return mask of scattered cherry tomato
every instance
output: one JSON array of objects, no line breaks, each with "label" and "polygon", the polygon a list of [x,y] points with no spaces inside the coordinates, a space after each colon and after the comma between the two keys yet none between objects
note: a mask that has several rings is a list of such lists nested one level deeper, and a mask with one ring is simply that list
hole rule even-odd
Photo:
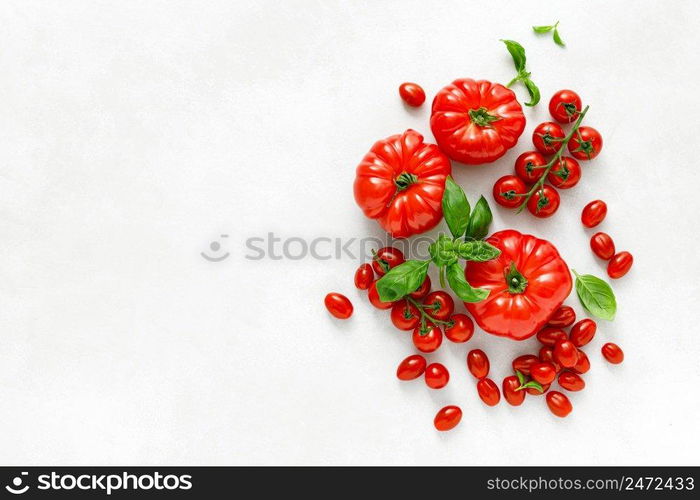
[{"label": "scattered cherry tomato", "polygon": [[518,371],[527,376],[529,376],[532,365],[541,361],[536,355],[526,354],[528,355],[522,355],[514,359],[512,363],[512,367],[514,371]]},{"label": "scattered cherry tomato", "polygon": [[573,409],[572,405],[568,397],[562,393],[557,391],[552,391],[547,394],[546,399],[547,404],[551,412],[558,417],[566,417]]},{"label": "scattered cherry tomato", "polygon": [[539,180],[544,173],[547,161],[541,153],[537,151],[530,151],[522,153],[516,160],[515,165],[515,174],[523,181],[529,184],[533,184]]},{"label": "scattered cherry tomato", "polygon": [[539,362],[546,362],[550,363],[554,366],[556,374],[562,370],[562,366],[555,360],[554,355],[554,348],[549,346],[542,346],[539,351]]},{"label": "scattered cherry tomato", "polygon": [[502,383],[502,391],[505,399],[511,406],[518,406],[522,404],[525,398],[526,393],[525,390],[516,390],[521,386],[517,376],[507,376]]},{"label": "scattered cherry tomato", "polygon": [[446,367],[440,363],[432,363],[425,368],[425,381],[428,386],[433,389],[440,389],[446,386],[449,380],[449,373]]},{"label": "scattered cherry tomato", "polygon": [[415,83],[405,82],[400,85],[399,89],[399,93],[404,102],[410,106],[414,107],[418,107],[422,105],[425,100],[426,96],[424,91],[421,86]]},{"label": "scattered cherry tomato", "polygon": [[537,217],[542,218],[546,218],[552,216],[557,210],[560,204],[560,196],[556,189],[548,185],[544,185],[535,191],[528,201],[527,207],[530,212]]},{"label": "scattered cherry tomato", "polygon": [[379,309],[389,309],[393,307],[393,302],[384,302],[380,300],[376,286],[376,280],[370,286],[368,293],[368,298],[371,304],[375,307]]},{"label": "scattered cherry tomato", "polygon": [[562,305],[559,309],[555,311],[548,321],[548,326],[555,327],[566,327],[572,325],[575,321],[576,317],[576,313],[572,307],[566,305]]},{"label": "scattered cherry tomato", "polygon": [[458,425],[462,417],[462,412],[460,408],[451,404],[439,410],[434,419],[434,426],[439,431],[447,431],[452,429]]},{"label": "scattered cherry tomato", "polygon": [[570,157],[561,157],[557,163],[552,168],[548,174],[547,179],[554,187],[561,189],[568,189],[573,187],[580,181],[582,173],[579,163],[574,159]]},{"label": "scattered cherry tomato", "polygon": [[498,387],[493,380],[488,378],[484,378],[479,380],[477,384],[477,389],[479,396],[483,402],[489,406],[494,406],[498,404],[500,400],[500,392]]},{"label": "scattered cherry tomato", "polygon": [[558,382],[561,387],[569,391],[575,392],[583,390],[585,387],[585,381],[578,374],[571,372],[562,372],[558,378]]},{"label": "scattered cherry tomato", "polygon": [[530,387],[526,389],[527,394],[535,396],[539,396],[544,394],[548,392],[551,386],[551,384],[541,384],[542,388],[542,392],[536,388]]},{"label": "scattered cherry tomato", "polygon": [[374,270],[378,276],[383,276],[389,270],[403,263],[405,260],[403,253],[398,249],[391,247],[382,247],[374,255],[372,265]]},{"label": "scattered cherry tomato", "polygon": [[401,300],[394,303],[391,310],[391,321],[399,330],[412,330],[420,323],[420,314],[417,308],[412,304],[405,300]]},{"label": "scattered cherry tomato", "polygon": [[339,319],[347,319],[353,314],[353,306],[349,299],[345,296],[339,293],[332,292],[327,294],[324,301],[326,307],[330,314]]},{"label": "scattered cherry tomato", "polygon": [[457,343],[462,343],[468,341],[473,336],[474,330],[474,324],[471,318],[463,314],[455,314],[450,317],[452,325],[445,328],[444,332],[446,337],[451,341]]},{"label": "scattered cherry tomato", "polygon": [[583,126],[578,129],[578,131],[570,140],[568,144],[568,150],[576,159],[583,160],[590,160],[596,157],[600,152],[603,146],[603,141],[602,137],[598,131],[591,127]]},{"label": "scattered cherry tomato", "polygon": [[563,140],[566,135],[563,129],[559,124],[552,122],[545,122],[538,125],[535,129],[532,137],[533,143],[536,149],[543,154],[555,154],[563,145]]},{"label": "scattered cherry tomato", "polygon": [[602,346],[601,351],[605,359],[610,363],[615,364],[619,364],[623,362],[624,358],[624,354],[621,348],[617,344],[611,343],[607,343]]},{"label": "scattered cherry tomato", "polygon": [[607,206],[605,202],[601,200],[594,200],[585,206],[582,211],[581,220],[583,225],[588,228],[594,227],[601,223],[607,214]]},{"label": "scattered cherry tomato", "polygon": [[356,287],[361,290],[367,290],[373,282],[374,278],[374,272],[372,268],[372,265],[368,263],[363,263],[365,264],[360,265],[356,271],[354,277],[354,282]]},{"label": "scattered cherry tomato", "polygon": [[467,355],[467,365],[469,370],[474,377],[478,379],[483,379],[488,375],[490,367],[490,362],[485,352],[479,349],[473,349]]},{"label": "scattered cherry tomato", "polygon": [[578,350],[572,341],[563,339],[558,341],[555,345],[553,353],[554,360],[555,360],[561,365],[566,368],[570,368],[576,365],[578,358]]},{"label": "scattered cherry tomato", "polygon": [[582,374],[587,373],[590,369],[590,362],[587,355],[581,350],[579,350],[578,355],[578,359],[576,365],[572,369],[575,373]]},{"label": "scattered cherry tomato", "polygon": [[523,199],[523,195],[527,193],[528,189],[522,179],[514,175],[507,175],[498,179],[493,186],[493,195],[494,199],[498,204],[507,208],[515,208],[522,204]]},{"label": "scattered cherry tomato", "polygon": [[559,91],[554,94],[549,103],[549,111],[552,117],[557,121],[561,123],[569,123],[575,121],[581,112],[582,108],[582,102],[577,93],[571,90],[564,89]]},{"label": "scattered cherry tomato", "polygon": [[586,318],[576,323],[570,330],[570,339],[576,347],[581,347],[586,345],[594,338],[597,328],[596,322],[591,319]]},{"label": "scattered cherry tomato", "polygon": [[560,328],[547,326],[541,330],[537,334],[537,338],[540,343],[547,346],[553,346],[561,339],[565,340],[568,338],[566,332]]},{"label": "scattered cherry tomato", "polygon": [[427,328],[427,332],[421,336],[421,325],[415,328],[412,334],[412,339],[415,346],[419,351],[427,353],[429,352],[433,352],[439,348],[442,342],[442,332],[439,327],[435,326]]},{"label": "scattered cherry tomato", "polygon": [[556,376],[556,369],[553,363],[544,361],[537,363],[532,366],[530,375],[532,379],[543,385],[548,384],[552,382]]},{"label": "scattered cherry tomato", "polygon": [[607,271],[609,277],[615,279],[623,277],[631,269],[633,262],[633,255],[626,251],[622,251],[614,255],[608,264]]},{"label": "scattered cherry tomato", "polygon": [[615,246],[613,240],[607,233],[601,232],[597,232],[590,238],[590,245],[591,249],[596,256],[604,260],[608,260],[612,258],[615,253]]},{"label": "scattered cherry tomato", "polygon": [[417,300],[422,299],[430,292],[431,286],[431,281],[428,275],[425,279],[419,288],[415,291],[409,294],[409,296]]},{"label": "scattered cherry tomato", "polygon": [[434,291],[427,295],[423,302],[424,307],[429,315],[434,318],[440,320],[445,320],[454,312],[454,301],[450,295],[444,291],[440,290],[438,291]]},{"label": "scattered cherry tomato", "polygon": [[426,366],[426,359],[422,356],[417,354],[409,356],[402,361],[399,365],[396,372],[398,379],[406,381],[415,379],[421,376],[425,372]]}]

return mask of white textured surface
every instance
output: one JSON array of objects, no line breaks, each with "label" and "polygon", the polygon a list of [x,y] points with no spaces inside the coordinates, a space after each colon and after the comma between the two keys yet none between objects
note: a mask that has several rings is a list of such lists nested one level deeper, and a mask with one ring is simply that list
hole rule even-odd
[{"label": "white textured surface", "polygon": [[[4,2],[0,7],[0,384],[0,462],[4,464],[698,464],[698,387],[700,383],[698,192],[698,2],[605,2],[481,2],[460,0],[447,2],[198,2],[74,1]],[[494,230],[511,226],[553,240],[572,267],[603,276],[605,270],[588,249],[589,234],[578,222],[581,207],[592,198],[606,199],[610,213],[601,228],[636,256],[633,272],[614,283],[620,306],[616,322],[603,325],[588,351],[593,365],[585,392],[573,395],[574,413],[563,421],[550,416],[541,398],[530,398],[521,408],[482,406],[463,364],[467,348],[482,347],[491,355],[494,378],[506,376],[510,359],[535,343],[517,344],[478,332],[468,345],[445,345],[436,356],[450,368],[453,377],[447,389],[431,392],[422,382],[400,383],[393,377],[397,362],[412,351],[409,336],[393,330],[386,314],[372,309],[351,284],[355,260],[245,261],[244,239],[273,231],[282,236],[380,237],[378,226],[363,219],[351,196],[354,167],[374,140],[413,127],[430,137],[427,107],[405,110],[396,93],[400,81],[418,81],[430,96],[454,78],[468,76],[506,82],[513,76],[512,63],[498,38],[518,39],[527,48],[528,66],[543,93],[543,103],[528,112],[528,126],[518,147],[495,165],[477,168],[456,166],[455,175],[473,201],[509,170],[536,123],[547,118],[546,102],[561,87],[574,87],[591,107],[587,123],[601,130],[606,142],[600,158],[586,166],[580,186],[563,194],[563,206],[553,219],[541,221],[495,209]],[[332,320],[323,308],[323,297],[330,289],[345,292],[355,302],[356,314],[346,323]],[[461,425],[449,434],[432,430],[433,414],[447,402],[461,405],[465,414]],[[221,233],[228,233],[229,259],[214,265],[198,256]],[[607,339],[621,343],[628,357],[622,366],[606,365],[598,350]],[[563,50],[529,28],[558,19],[567,48]]]}]

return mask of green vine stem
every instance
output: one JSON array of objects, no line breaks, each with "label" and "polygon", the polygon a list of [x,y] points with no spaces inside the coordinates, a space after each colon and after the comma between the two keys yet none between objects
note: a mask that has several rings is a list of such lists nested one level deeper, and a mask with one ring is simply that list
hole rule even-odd
[{"label": "green vine stem", "polygon": [[421,332],[426,328],[426,319],[431,322],[435,324],[440,324],[448,326],[452,326],[454,322],[450,321],[446,321],[435,318],[426,312],[424,305],[419,302],[410,296],[405,296],[405,300],[415,306],[419,312],[421,316]]}]

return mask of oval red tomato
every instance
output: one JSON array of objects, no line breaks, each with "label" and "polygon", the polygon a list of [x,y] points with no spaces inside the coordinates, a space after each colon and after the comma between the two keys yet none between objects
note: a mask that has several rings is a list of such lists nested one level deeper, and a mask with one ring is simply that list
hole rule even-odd
[{"label": "oval red tomato", "polygon": [[412,338],[414,345],[419,351],[427,353],[433,352],[439,348],[442,342],[442,332],[439,327],[429,327],[425,333],[421,333],[421,326],[417,326],[412,333]]},{"label": "oval red tomato", "polygon": [[355,286],[359,289],[363,290],[367,290],[373,282],[374,278],[374,273],[371,264],[365,263],[360,265],[356,271],[354,276],[354,280]]},{"label": "oval red tomato", "polygon": [[571,372],[562,372],[558,378],[558,382],[561,387],[569,391],[575,392],[583,390],[585,387],[585,382],[578,374]]},{"label": "oval red tomato", "polygon": [[563,145],[563,141],[566,135],[563,129],[559,124],[552,122],[545,122],[538,125],[533,132],[532,140],[536,149],[543,154],[555,154]]},{"label": "oval red tomato", "polygon": [[582,110],[582,101],[578,94],[571,90],[566,89],[558,91],[554,94],[549,103],[549,111],[552,117],[557,121],[561,123],[569,123],[575,121],[578,117]]},{"label": "oval red tomato", "polygon": [[530,374],[531,366],[541,361],[537,356],[528,354],[529,355],[522,355],[516,358],[512,362],[512,367],[514,371],[518,371],[527,376],[531,375]]},{"label": "oval red tomato", "polygon": [[454,301],[450,295],[444,291],[440,290],[438,291],[434,291],[427,295],[423,302],[425,312],[434,319],[445,320],[454,312]]},{"label": "oval red tomato", "polygon": [[525,390],[518,390],[520,383],[517,376],[509,376],[503,379],[502,388],[503,396],[508,403],[513,406],[518,406],[522,404],[525,398],[526,393]]},{"label": "oval red tomato", "polygon": [[483,402],[489,406],[494,406],[498,404],[500,400],[500,392],[498,387],[492,379],[485,378],[478,381],[477,385],[477,389],[479,396]]},{"label": "oval red tomato", "polygon": [[404,381],[416,379],[424,373],[426,368],[426,361],[424,357],[420,355],[411,355],[404,359],[399,365],[397,369],[397,378]]},{"label": "oval red tomato", "polygon": [[624,354],[621,348],[617,344],[611,343],[607,343],[602,346],[601,351],[605,359],[609,362],[613,364],[618,364],[623,362],[624,358]]},{"label": "oval red tomato", "polygon": [[571,403],[568,397],[562,393],[557,391],[552,391],[547,394],[546,399],[547,404],[550,410],[555,416],[563,418],[570,414],[573,408]]},{"label": "oval red tomato", "polygon": [[523,202],[524,196],[527,192],[527,188],[524,182],[518,177],[514,175],[507,175],[500,178],[495,182],[492,193],[495,201],[500,205],[509,208],[514,208],[520,206]]},{"label": "oval red tomato", "polygon": [[450,317],[451,326],[446,326],[444,332],[445,336],[451,341],[457,343],[462,343],[468,341],[473,336],[474,330],[474,324],[470,317],[463,314],[455,314]]},{"label": "oval red tomato", "polygon": [[633,262],[633,256],[627,250],[614,255],[608,264],[607,271],[609,277],[615,279],[623,277],[631,269]]},{"label": "oval red tomato", "polygon": [[332,292],[327,294],[324,301],[326,307],[330,314],[339,319],[347,319],[353,314],[353,306],[349,299],[345,296],[339,293]]},{"label": "oval red tomato", "polygon": [[379,297],[378,292],[376,288],[376,280],[370,286],[368,293],[368,298],[371,304],[375,307],[379,309],[389,309],[393,307],[393,302],[383,302]]},{"label": "oval red tomato", "polygon": [[579,163],[574,159],[570,157],[561,157],[557,163],[552,168],[548,174],[547,179],[554,187],[561,189],[568,189],[573,187],[580,181],[582,173]]},{"label": "oval red tomato", "polygon": [[548,326],[557,327],[566,327],[571,325],[575,322],[576,314],[573,308],[569,306],[563,305],[553,313],[548,322]]},{"label": "oval red tomato", "polygon": [[556,189],[546,184],[535,191],[528,201],[527,206],[529,212],[539,218],[547,218],[553,215],[559,207],[560,203],[560,196]]},{"label": "oval red tomato", "polygon": [[572,369],[575,373],[582,374],[588,372],[590,369],[590,362],[588,356],[581,350],[579,350],[578,355],[578,359],[576,365]]},{"label": "oval red tomato", "polygon": [[553,346],[560,340],[566,340],[568,337],[565,331],[560,328],[547,326],[541,330],[537,334],[537,338],[540,343],[547,346]]},{"label": "oval red tomato", "polygon": [[581,160],[590,160],[596,157],[602,149],[603,145],[603,139],[599,132],[594,128],[585,126],[581,126],[578,131],[568,142],[568,149],[574,158]]},{"label": "oval red tomato", "polygon": [[595,227],[603,221],[607,213],[607,206],[605,202],[601,200],[594,200],[585,206],[582,211],[581,220],[583,225],[588,228]]},{"label": "oval red tomato", "polygon": [[544,174],[546,164],[547,166],[547,161],[541,153],[537,151],[528,151],[521,154],[516,160],[514,169],[517,176],[524,182],[529,184],[533,184],[539,180]]},{"label": "oval red tomato", "polygon": [[425,100],[426,96],[424,91],[420,85],[410,82],[405,82],[400,85],[399,90],[399,94],[403,101],[410,106],[415,107],[421,106]]},{"label": "oval red tomato", "polygon": [[372,265],[374,272],[376,272],[378,276],[382,276],[391,269],[405,262],[405,258],[403,254],[400,250],[393,247],[384,247],[374,252]]},{"label": "oval red tomato", "polygon": [[556,370],[554,365],[550,362],[542,362],[534,364],[531,368],[531,372],[530,374],[531,378],[542,385],[549,384],[553,381],[556,376]]},{"label": "oval red tomato", "polygon": [[554,348],[549,346],[542,346],[539,351],[539,360],[542,362],[546,362],[551,364],[554,368],[556,373],[558,373],[562,370],[562,366],[554,358]]},{"label": "oval red tomato", "polygon": [[570,335],[571,340],[576,347],[581,347],[586,345],[594,338],[597,328],[596,322],[587,318],[578,322],[571,328]]},{"label": "oval red tomato", "polygon": [[432,363],[426,367],[425,374],[425,381],[428,386],[433,389],[440,389],[446,386],[449,381],[449,373],[446,367],[439,363]]},{"label": "oval red tomato", "polygon": [[414,305],[404,300],[400,300],[393,304],[391,312],[391,321],[399,330],[412,330],[420,323],[420,313]]},{"label": "oval red tomato", "polygon": [[434,426],[439,431],[447,431],[452,429],[458,425],[462,417],[462,411],[458,406],[450,405],[439,410],[434,419]]},{"label": "oval red tomato", "polygon": [[490,367],[490,362],[485,352],[479,349],[473,349],[467,355],[467,365],[469,370],[474,377],[478,379],[484,378],[488,375]]},{"label": "oval red tomato", "polygon": [[604,260],[609,260],[615,255],[615,246],[611,237],[607,234],[603,232],[597,232],[590,238],[590,245],[591,249],[596,256]]},{"label": "oval red tomato", "polygon": [[561,339],[555,345],[553,353],[554,360],[555,360],[562,366],[566,368],[570,368],[575,366],[578,360],[578,349],[571,340]]}]

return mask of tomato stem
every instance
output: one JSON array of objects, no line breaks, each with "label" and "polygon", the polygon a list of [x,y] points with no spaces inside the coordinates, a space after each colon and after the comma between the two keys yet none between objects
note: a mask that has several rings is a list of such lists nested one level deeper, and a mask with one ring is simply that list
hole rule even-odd
[{"label": "tomato stem", "polygon": [[449,321],[440,320],[433,317],[425,311],[425,306],[410,296],[406,296],[405,299],[410,303],[416,307],[421,315],[421,324],[422,328],[425,327],[425,323],[426,319],[433,323],[438,324],[449,325],[452,323]]},{"label": "tomato stem", "polygon": [[419,178],[415,175],[407,172],[402,172],[394,181],[394,182],[400,192],[406,189],[411,185],[417,182]]},{"label": "tomato stem", "polygon": [[479,107],[481,108],[469,110],[468,114],[472,122],[476,125],[482,127],[490,127],[491,123],[497,121],[501,119],[500,117],[495,115],[489,114],[487,108],[483,107]]},{"label": "tomato stem", "polygon": [[508,287],[508,291],[512,294],[519,294],[523,293],[526,289],[528,284],[528,280],[522,275],[516,267],[514,262],[511,262],[510,266],[505,272],[505,277],[506,283]]}]

